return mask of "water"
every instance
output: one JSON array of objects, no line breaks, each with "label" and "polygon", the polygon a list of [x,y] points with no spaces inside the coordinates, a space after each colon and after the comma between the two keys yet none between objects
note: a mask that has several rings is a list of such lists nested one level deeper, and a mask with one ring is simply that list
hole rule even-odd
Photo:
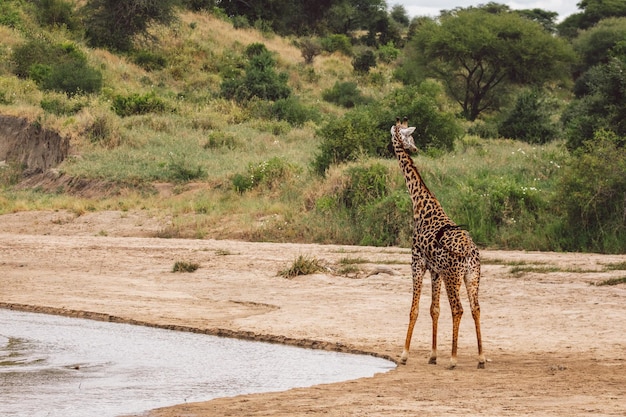
[{"label": "water", "polygon": [[389,361],[369,356],[305,349],[281,345],[247,341],[123,324],[13,311],[0,309],[0,416],[48,417],[103,417],[142,412],[150,409],[188,402],[209,400],[215,398],[250,393],[277,391],[366,377],[393,369],[396,365]]}]

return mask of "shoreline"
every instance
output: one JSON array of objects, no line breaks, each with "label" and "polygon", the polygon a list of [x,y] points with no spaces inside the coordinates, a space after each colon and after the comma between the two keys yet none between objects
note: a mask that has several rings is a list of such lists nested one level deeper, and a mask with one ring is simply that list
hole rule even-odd
[{"label": "shoreline", "polygon": [[[0,215],[0,305],[174,329],[179,329],[340,351],[371,354],[397,362],[403,346],[411,300],[410,253],[409,249],[306,244],[260,243],[226,240],[161,239],[146,237],[145,223],[122,213],[97,213],[73,223],[59,224],[49,212]],[[450,350],[451,318],[447,298],[442,295],[439,325],[439,364],[428,365],[431,335],[430,308],[430,276],[426,275],[408,363],[369,378],[277,392],[224,398],[157,409],[146,414],[150,417],[259,416],[478,416],[520,416],[543,415],[561,417],[588,414],[603,416],[626,415],[623,393],[626,379],[626,285],[595,285],[626,273],[609,266],[626,264],[626,255],[613,255],[481,250],[483,264],[480,295],[483,342],[487,359],[486,369],[477,369],[475,333],[464,290],[462,300],[465,311],[459,334],[458,367],[447,370]],[[346,258],[362,258],[362,273],[350,277],[321,273],[286,279],[278,275],[300,255],[310,255],[333,265]],[[172,273],[172,265],[181,259],[201,266],[193,273]]]}]

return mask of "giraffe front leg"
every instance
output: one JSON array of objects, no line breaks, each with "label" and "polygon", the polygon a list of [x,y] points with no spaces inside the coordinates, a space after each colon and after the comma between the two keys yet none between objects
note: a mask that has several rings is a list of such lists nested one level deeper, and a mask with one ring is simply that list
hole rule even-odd
[{"label": "giraffe front leg", "polygon": [[430,312],[432,320],[432,343],[431,352],[429,360],[429,364],[437,364],[437,344],[438,326],[438,322],[440,311],[440,299],[441,281],[439,275],[431,271],[431,276],[432,292]]},{"label": "giraffe front leg", "polygon": [[418,316],[419,306],[419,302],[424,272],[425,274],[425,262],[419,255],[414,253],[412,262],[413,284],[413,294],[411,307],[409,317],[409,322],[404,347],[400,360],[401,365],[407,363],[413,330]]},{"label": "giraffe front leg", "polygon": [[419,295],[416,297],[414,292],[410,313],[409,318],[409,322],[403,351],[400,360],[401,364],[406,364],[408,358],[411,340],[414,327],[417,317],[418,313],[419,301]]}]

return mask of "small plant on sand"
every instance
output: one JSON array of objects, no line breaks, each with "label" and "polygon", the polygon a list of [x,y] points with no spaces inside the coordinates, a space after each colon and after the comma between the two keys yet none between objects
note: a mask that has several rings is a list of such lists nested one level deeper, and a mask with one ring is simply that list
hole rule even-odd
[{"label": "small plant on sand", "polygon": [[307,275],[312,274],[323,271],[326,269],[321,261],[314,257],[310,257],[302,255],[299,255],[293,263],[291,267],[279,272],[279,275],[285,278],[293,278],[300,275]]},{"label": "small plant on sand", "polygon": [[177,261],[174,265],[172,271],[173,272],[194,272],[199,268],[199,264],[191,262],[183,261]]},{"label": "small plant on sand", "polygon": [[621,284],[626,284],[626,275],[625,277],[613,278],[601,281],[595,284],[597,286],[609,286]]}]

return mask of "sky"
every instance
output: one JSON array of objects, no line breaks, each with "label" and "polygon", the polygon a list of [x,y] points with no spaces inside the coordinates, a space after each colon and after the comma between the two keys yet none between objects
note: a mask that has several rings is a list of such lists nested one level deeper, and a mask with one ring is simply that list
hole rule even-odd
[{"label": "sky", "polygon": [[[417,16],[427,16],[434,17],[439,15],[441,10],[449,10],[458,7],[463,7],[476,6],[489,3],[492,0],[386,0],[389,8],[397,4],[404,6],[408,14],[411,18]],[[517,0],[513,1],[509,0],[495,0],[496,3],[504,4],[508,5],[511,9],[532,9],[537,8],[558,13],[557,22],[561,21],[571,14],[581,12],[576,5],[579,1],[571,0]]]}]

